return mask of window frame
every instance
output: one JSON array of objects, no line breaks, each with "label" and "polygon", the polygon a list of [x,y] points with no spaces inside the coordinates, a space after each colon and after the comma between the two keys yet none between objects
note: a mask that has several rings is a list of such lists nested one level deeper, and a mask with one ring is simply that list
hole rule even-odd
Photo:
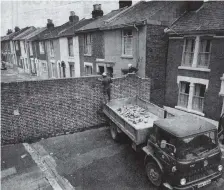
[{"label": "window frame", "polygon": [[44,43],[45,42],[41,41],[39,43],[39,50],[40,54],[45,54]]},{"label": "window frame", "polygon": [[[92,34],[90,33],[86,34],[84,34],[84,55],[91,56],[92,54]],[[88,43],[88,36],[90,40],[89,41]],[[87,48],[87,53],[86,51]]]},{"label": "window frame", "polygon": [[[134,41],[133,34],[133,30],[131,29],[125,29],[123,30],[122,31],[122,54],[120,54],[124,57],[132,57],[133,55],[133,50],[134,52],[133,45],[133,39]],[[131,35],[127,35],[130,36],[131,36],[131,46],[130,44],[131,48],[131,54],[127,54],[124,52],[126,48],[125,47],[125,36],[124,35],[125,31],[129,31],[130,32],[131,30]]]},{"label": "window frame", "polygon": [[32,42],[29,43],[29,48],[30,56],[33,56],[33,53]]},{"label": "window frame", "polygon": [[50,40],[50,56],[53,57],[54,57],[54,44],[53,40]]},{"label": "window frame", "polygon": [[[73,37],[69,37],[67,38],[68,48],[68,53],[69,57],[74,57],[74,50]],[[71,42],[71,43],[70,44],[70,42]]]},{"label": "window frame", "polygon": [[[93,63],[85,62],[84,63],[84,70],[85,76],[88,76],[93,75]],[[86,67],[91,67],[91,74],[86,74]]]}]

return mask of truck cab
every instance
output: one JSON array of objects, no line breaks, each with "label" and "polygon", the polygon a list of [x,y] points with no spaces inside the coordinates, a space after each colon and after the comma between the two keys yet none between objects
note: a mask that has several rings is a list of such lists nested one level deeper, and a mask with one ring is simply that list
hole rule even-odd
[{"label": "truck cab", "polygon": [[148,178],[153,185],[159,187],[163,185],[169,189],[193,189],[202,187],[208,185],[221,177],[223,168],[221,161],[222,154],[218,142],[218,134],[216,126],[198,117],[189,115],[185,115],[181,116],[157,120],[154,123],[153,128],[151,128],[147,144],[142,150],[146,153],[145,162],[146,173]]}]

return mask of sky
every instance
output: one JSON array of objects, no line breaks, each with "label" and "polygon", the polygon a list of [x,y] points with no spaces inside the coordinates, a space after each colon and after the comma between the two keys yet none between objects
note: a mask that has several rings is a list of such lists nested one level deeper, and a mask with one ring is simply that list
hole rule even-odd
[{"label": "sky", "polygon": [[[101,4],[102,10],[104,11],[104,15],[108,13],[112,10],[119,8],[119,0],[104,0],[106,1],[98,0],[92,0],[78,1],[80,0],[66,1],[51,0],[39,1],[32,0],[26,1],[7,1],[1,0],[1,36],[5,36],[8,29],[13,29],[14,31],[15,26],[19,26],[19,28],[23,28],[27,26],[43,27],[46,26],[47,19],[52,19],[56,27],[68,21],[70,15],[70,11],[74,11],[76,15],[78,15],[80,20],[83,18],[91,18],[91,13],[93,9],[93,4]],[[140,0],[134,0],[133,3],[134,4]]]}]

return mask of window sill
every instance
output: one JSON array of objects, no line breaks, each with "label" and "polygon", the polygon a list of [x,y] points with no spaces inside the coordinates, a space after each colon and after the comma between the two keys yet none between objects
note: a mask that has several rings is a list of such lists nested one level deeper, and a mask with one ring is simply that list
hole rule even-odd
[{"label": "window sill", "polygon": [[194,67],[180,66],[179,65],[178,69],[187,70],[192,70],[206,72],[210,72],[211,70],[207,68],[202,68]]},{"label": "window sill", "polygon": [[131,55],[121,55],[121,58],[132,59],[133,59],[133,56]]},{"label": "window sill", "polygon": [[179,106],[175,106],[175,108],[181,110],[191,113],[202,116],[206,115],[205,114],[201,112],[194,110],[189,109]]},{"label": "window sill", "polygon": [[90,54],[84,54],[84,56],[93,56]]}]

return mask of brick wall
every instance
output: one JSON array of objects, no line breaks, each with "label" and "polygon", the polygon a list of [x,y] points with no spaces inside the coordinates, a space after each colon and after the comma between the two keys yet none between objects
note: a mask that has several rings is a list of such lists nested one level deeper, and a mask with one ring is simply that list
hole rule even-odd
[{"label": "brick wall", "polygon": [[168,43],[167,38],[164,33],[164,30],[165,26],[151,25],[147,25],[146,50],[146,56],[145,75],[146,77],[151,79],[152,80],[151,93],[151,102],[161,106],[164,104],[165,97],[165,81],[166,65],[167,47]]},{"label": "brick wall", "polygon": [[[98,76],[93,76],[91,77],[72,78],[35,81],[16,82],[8,83],[1,83],[2,94],[1,98],[2,102],[1,109],[1,134],[2,144],[16,143],[25,141],[27,142],[43,138],[72,132],[81,131],[95,126],[99,126],[106,122],[101,110],[104,101],[101,82],[97,80]],[[112,89],[112,98],[121,98],[129,96],[140,95],[143,99],[148,100],[150,99],[150,79],[142,79],[130,73],[130,75],[124,78],[118,78],[113,80],[114,85]],[[14,115],[14,110],[18,110],[19,115]]]},{"label": "brick wall", "polygon": [[222,99],[219,95],[221,82],[220,79],[224,71],[224,39],[213,39],[212,42],[210,62],[209,68],[212,71],[208,72],[195,71],[185,70],[181,70],[177,67],[181,65],[184,40],[182,39],[174,39],[169,41],[169,46],[167,62],[166,86],[165,103],[166,107],[167,106],[173,107],[177,105],[178,97],[178,93],[177,76],[186,76],[196,78],[208,79],[209,83],[208,88],[205,93],[204,104],[204,111],[205,117],[212,118],[210,119],[218,120],[220,116],[222,107]]}]

